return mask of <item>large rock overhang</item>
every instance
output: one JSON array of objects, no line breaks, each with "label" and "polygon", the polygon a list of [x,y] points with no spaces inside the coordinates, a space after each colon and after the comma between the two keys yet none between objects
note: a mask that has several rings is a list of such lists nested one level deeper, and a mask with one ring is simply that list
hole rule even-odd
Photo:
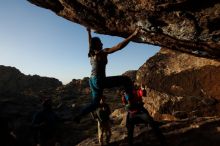
[{"label": "large rock overhang", "polygon": [[56,13],[58,15],[71,21],[92,29],[97,33],[115,36],[126,37],[134,31],[138,27],[142,28],[137,38],[131,41],[142,43],[145,43],[165,47],[170,49],[177,50],[195,55],[220,60],[220,1],[218,0],[203,1],[199,0],[163,0],[165,1],[157,0],[27,0],[30,2],[38,6],[49,9]]}]

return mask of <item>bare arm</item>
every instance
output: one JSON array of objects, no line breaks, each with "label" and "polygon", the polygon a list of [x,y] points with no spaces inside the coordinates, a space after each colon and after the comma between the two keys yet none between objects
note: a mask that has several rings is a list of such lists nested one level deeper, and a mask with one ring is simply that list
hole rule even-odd
[{"label": "bare arm", "polygon": [[107,48],[103,49],[104,50],[102,51],[106,53],[109,54],[122,49],[129,43],[131,39],[135,37],[138,33],[140,29],[141,28],[137,28],[132,34],[123,41],[118,44],[115,46],[111,48]]},{"label": "bare arm", "polygon": [[90,28],[87,28],[88,34],[88,36],[89,48],[91,47],[91,38],[92,40],[91,32]]}]

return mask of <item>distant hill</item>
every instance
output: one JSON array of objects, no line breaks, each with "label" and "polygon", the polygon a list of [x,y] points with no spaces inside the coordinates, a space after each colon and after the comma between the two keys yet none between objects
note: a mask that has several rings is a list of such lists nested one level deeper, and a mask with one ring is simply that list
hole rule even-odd
[{"label": "distant hill", "polygon": [[63,84],[62,83],[62,82],[54,78],[45,77],[41,77],[37,75],[32,75],[34,76],[28,75],[26,75],[22,73],[17,69],[14,67],[0,65],[0,94],[8,95],[11,94],[17,94],[27,92],[34,92],[36,93],[42,90],[49,89],[55,89]]},{"label": "distant hill", "polygon": [[124,75],[130,77],[130,78],[134,83],[136,79],[136,76],[137,70],[128,70],[130,71],[127,71],[121,75]]}]

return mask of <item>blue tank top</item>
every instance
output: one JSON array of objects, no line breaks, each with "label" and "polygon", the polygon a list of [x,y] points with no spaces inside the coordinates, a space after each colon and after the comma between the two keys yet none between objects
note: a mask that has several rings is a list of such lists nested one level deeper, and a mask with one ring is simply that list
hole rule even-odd
[{"label": "blue tank top", "polygon": [[106,75],[105,71],[106,69],[107,59],[107,55],[99,56],[98,58],[95,54],[95,56],[90,57],[90,63],[92,67],[91,76],[91,77],[96,76],[101,77],[105,77]]}]

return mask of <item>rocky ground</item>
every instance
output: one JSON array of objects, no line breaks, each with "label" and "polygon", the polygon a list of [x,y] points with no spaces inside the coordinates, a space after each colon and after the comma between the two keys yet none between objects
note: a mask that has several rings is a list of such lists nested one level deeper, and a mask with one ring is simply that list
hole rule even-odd
[{"label": "rocky ground", "polygon": [[[220,117],[215,116],[211,117],[194,117],[182,119],[172,119],[166,115],[162,115],[167,118],[167,120],[164,125],[160,127],[167,139],[169,145],[174,146],[218,146],[220,139]],[[76,145],[81,146],[89,145],[92,146],[98,146],[97,133],[97,122],[90,117],[92,116],[89,115],[82,119],[81,123],[79,124],[72,122],[71,118],[77,110],[78,105],[75,110],[70,108],[70,103],[75,103],[77,102],[83,105],[84,101],[81,100],[86,98],[85,94],[81,98],[80,102],[76,100],[68,101],[64,101],[62,106],[58,108],[54,109],[60,116],[68,120],[61,124],[61,130],[60,135],[62,140],[65,145],[70,146]],[[30,124],[31,120],[31,116],[36,110],[40,108],[39,104],[35,104],[39,101],[36,99],[31,101],[27,98],[19,97],[20,98],[16,101],[11,98],[6,99],[1,98],[1,113],[7,113],[15,119],[12,123],[15,125],[15,129],[16,133],[21,140],[25,141],[27,146],[32,142],[31,138]],[[106,93],[109,98],[108,102],[111,103],[111,107],[113,112],[111,116],[114,122],[112,129],[112,133],[111,146],[127,146],[125,120],[125,112],[120,103],[119,99],[115,98],[110,100],[110,93]],[[135,129],[135,145],[140,146],[159,146],[158,142],[151,130],[149,126],[142,125],[138,125]],[[25,140],[25,138],[29,138],[29,141]],[[4,109],[9,109],[6,111],[2,110]]]},{"label": "rocky ground", "polygon": [[[218,146],[220,141],[219,136],[220,138],[220,117],[194,117],[194,118],[178,120],[176,121],[170,121],[160,127],[167,140],[168,145],[173,146]],[[137,127],[136,125],[135,136],[135,142],[134,142],[136,146],[159,146],[158,140],[157,140],[152,132],[150,127],[144,127],[144,125],[138,125]],[[115,146],[127,146],[126,134],[126,130],[124,126],[113,126],[112,131],[113,131],[113,135],[112,140],[110,145]],[[85,140],[78,144],[76,145],[79,146],[86,146],[84,145],[99,146],[98,141],[96,137],[92,137]]]}]

